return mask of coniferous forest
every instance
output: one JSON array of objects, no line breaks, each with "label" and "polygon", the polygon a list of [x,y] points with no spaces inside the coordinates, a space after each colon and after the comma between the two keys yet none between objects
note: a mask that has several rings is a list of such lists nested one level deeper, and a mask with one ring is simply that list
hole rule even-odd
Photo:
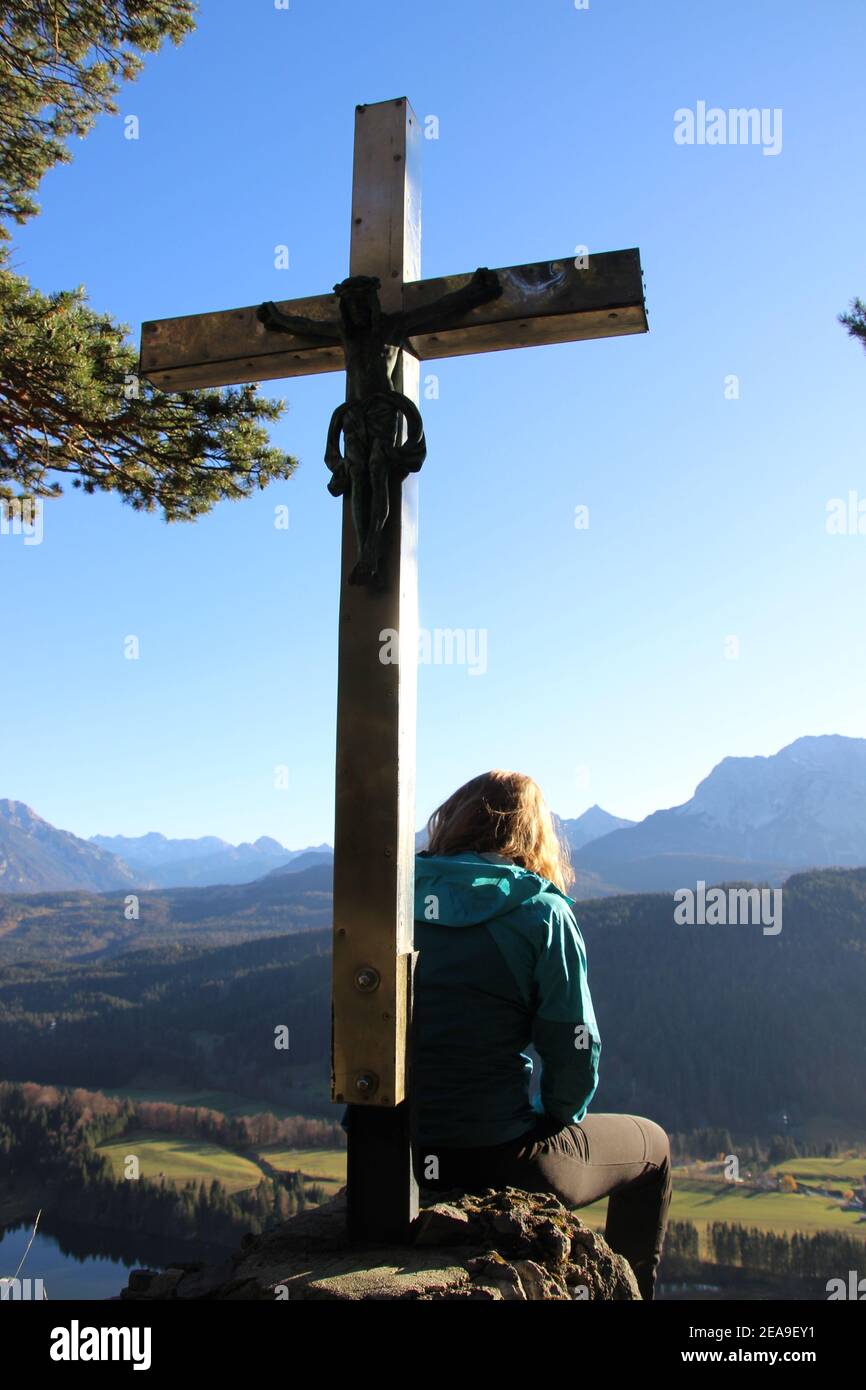
[{"label": "coniferous forest", "polygon": [[[782,931],[766,936],[758,924],[717,927],[676,925],[670,895],[640,894],[578,904],[577,916],[586,942],[589,978],[602,1038],[598,1108],[651,1114],[671,1132],[723,1126],[738,1135],[771,1136],[826,1116],[854,1128],[866,1126],[866,1093],[861,1085],[866,1034],[866,870],[829,870],[794,876],[785,886]],[[220,946],[201,946],[191,934],[144,950],[139,936],[130,950],[75,960],[43,959],[0,965],[0,1054],[5,1078],[93,1088],[205,1087],[236,1092],[333,1120],[336,1113],[327,1096],[329,1034],[330,932],[319,930],[260,937],[254,914],[245,924],[251,938]],[[49,931],[50,903],[42,903],[43,933]],[[284,1029],[288,1046],[275,1047],[277,1029]]]}]

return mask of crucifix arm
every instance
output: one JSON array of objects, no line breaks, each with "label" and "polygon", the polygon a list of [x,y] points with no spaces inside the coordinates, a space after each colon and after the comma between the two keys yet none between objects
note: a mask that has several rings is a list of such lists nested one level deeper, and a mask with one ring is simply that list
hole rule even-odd
[{"label": "crucifix arm", "polygon": [[502,295],[503,287],[498,275],[484,266],[476,270],[467,284],[460,289],[445,295],[428,304],[391,316],[391,323],[400,335],[405,337],[446,327],[451,320],[461,317],[473,309],[488,303]]},{"label": "crucifix arm", "polygon": [[296,315],[288,315],[279,310],[274,303],[269,301],[262,304],[257,311],[257,316],[269,331],[289,333],[301,337],[307,337],[325,341],[335,344],[340,342],[340,331],[336,321],[328,320],[318,320]]}]

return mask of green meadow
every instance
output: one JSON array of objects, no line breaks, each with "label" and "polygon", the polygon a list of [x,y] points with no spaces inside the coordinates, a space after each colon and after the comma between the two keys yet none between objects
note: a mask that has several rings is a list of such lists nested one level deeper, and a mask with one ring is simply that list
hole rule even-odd
[{"label": "green meadow", "polygon": [[[269,1146],[244,1157],[212,1143],[147,1132],[104,1143],[100,1150],[108,1156],[119,1176],[126,1156],[134,1152],[139,1158],[141,1175],[155,1179],[161,1172],[168,1181],[178,1182],[219,1179],[230,1193],[255,1186],[270,1169],[301,1172],[309,1185],[318,1184],[329,1197],[345,1184],[346,1151],[303,1149]],[[825,1197],[795,1193],[756,1191],[716,1180],[704,1180],[675,1174],[671,1220],[690,1221],[702,1229],[714,1222],[735,1223],[777,1233],[800,1231],[808,1235],[824,1230],[866,1239],[866,1223],[856,1211],[843,1211],[838,1202]],[[779,1166],[779,1171],[788,1171],[804,1181],[821,1181],[842,1189],[852,1186],[863,1160],[849,1159],[798,1159]],[[581,1210],[583,1220],[601,1230],[605,1223],[606,1199]]]},{"label": "green meadow", "polygon": [[[301,1172],[309,1185],[320,1185],[330,1197],[345,1183],[346,1152],[338,1150],[293,1149],[278,1145],[265,1147],[242,1155],[215,1143],[142,1129],[99,1145],[99,1151],[110,1159],[116,1176],[123,1176],[125,1160],[130,1154],[138,1157],[140,1176],[153,1180],[161,1174],[167,1181],[181,1185],[191,1180],[208,1184],[216,1177],[230,1193],[254,1187],[273,1169],[283,1172]],[[164,1092],[158,1099],[171,1099]],[[176,1103],[191,1104],[186,1098]]]},{"label": "green meadow", "polygon": [[208,1184],[216,1177],[230,1194],[254,1186],[265,1176],[262,1169],[250,1159],[208,1142],[150,1131],[142,1131],[128,1134],[119,1139],[107,1141],[98,1150],[111,1161],[115,1174],[123,1177],[125,1161],[130,1154],[138,1157],[140,1176],[154,1180],[161,1174],[169,1181],[182,1186],[191,1179]]},{"label": "green meadow", "polygon": [[[245,1156],[207,1142],[144,1130],[101,1145],[100,1151],[107,1155],[120,1177],[127,1154],[138,1155],[142,1177],[156,1177],[162,1173],[167,1181],[181,1182],[219,1179],[230,1194],[256,1185],[271,1170],[302,1173],[308,1184],[318,1183],[330,1198],[346,1181],[346,1150],[318,1150],[270,1145]],[[700,1229],[714,1222],[729,1222],[773,1232],[833,1232],[866,1239],[866,1223],[856,1211],[843,1211],[839,1202],[819,1195],[758,1191],[717,1180],[675,1175],[670,1220],[690,1220]],[[798,1159],[778,1165],[778,1172],[789,1172],[800,1180],[844,1189],[859,1183],[863,1159]],[[600,1230],[605,1224],[606,1199],[580,1209],[584,1221]]]},{"label": "green meadow", "polygon": [[782,1174],[789,1173],[802,1182],[835,1189],[859,1189],[866,1176],[866,1155],[834,1158],[796,1158],[777,1165],[774,1170]]},{"label": "green meadow", "polygon": [[300,1171],[309,1182],[322,1186],[329,1197],[346,1183],[346,1150],[334,1150],[292,1149],[268,1146],[257,1151],[266,1162],[280,1171]]},{"label": "green meadow", "polygon": [[745,1190],[727,1183],[705,1182],[695,1179],[684,1179],[675,1183],[671,1214],[673,1220],[691,1220],[696,1226],[704,1226],[717,1220],[779,1233],[792,1233],[796,1231],[808,1234],[824,1231],[855,1236],[866,1240],[866,1224],[855,1211],[843,1211],[839,1203],[826,1198],[796,1193]]},{"label": "green meadow", "polygon": [[[842,1210],[838,1202],[822,1197],[802,1194],[746,1189],[723,1182],[675,1175],[670,1220],[690,1221],[700,1229],[714,1222],[725,1222],[777,1233],[804,1233],[831,1232],[866,1239],[866,1220],[861,1219],[862,1213]],[[603,1229],[606,1204],[605,1199],[581,1210],[581,1218],[597,1229]],[[780,1166],[780,1171],[791,1171],[799,1176],[804,1163],[828,1164],[828,1160],[799,1160]]]},{"label": "green meadow", "polygon": [[[230,1193],[255,1186],[270,1170],[302,1172],[307,1185],[319,1184],[329,1198],[346,1182],[346,1150],[293,1149],[276,1143],[244,1156],[207,1141],[143,1131],[101,1146],[120,1175],[126,1154],[138,1154],[142,1176],[153,1178],[162,1173],[168,1181],[179,1182],[219,1179]],[[671,1220],[692,1221],[699,1229],[720,1221],[781,1233],[825,1231],[848,1234],[866,1240],[866,1222],[857,1211],[843,1211],[838,1201],[819,1195],[758,1190],[695,1174],[693,1170],[675,1170]],[[169,1089],[133,1090],[126,1088],[105,1093],[210,1109],[229,1115],[260,1113],[265,1108],[281,1118],[295,1112],[226,1091]],[[866,1174],[866,1152],[834,1158],[797,1158],[775,1165],[773,1172],[790,1174],[800,1182],[840,1191],[859,1188]],[[607,1199],[580,1210],[583,1219],[590,1225],[603,1230]]]}]

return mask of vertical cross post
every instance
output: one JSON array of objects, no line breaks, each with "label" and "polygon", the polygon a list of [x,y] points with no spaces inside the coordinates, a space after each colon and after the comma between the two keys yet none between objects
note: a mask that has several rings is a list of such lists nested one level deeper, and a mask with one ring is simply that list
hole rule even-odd
[{"label": "vertical cross post", "polygon": [[[383,591],[347,583],[358,552],[348,496],[343,503],[337,720],[332,1025],[332,1099],[349,1103],[347,1195],[349,1236],[356,1240],[405,1242],[418,1209],[418,1189],[412,1166],[408,1070],[412,1010],[415,781],[415,732],[418,614],[417,581],[417,478],[412,474],[402,485],[393,479],[384,548],[386,583]],[[407,99],[356,108],[350,274],[379,277],[381,305],[386,312],[402,308],[404,282],[420,279],[420,128]],[[418,401],[419,363],[404,351],[394,383],[404,394]]]}]

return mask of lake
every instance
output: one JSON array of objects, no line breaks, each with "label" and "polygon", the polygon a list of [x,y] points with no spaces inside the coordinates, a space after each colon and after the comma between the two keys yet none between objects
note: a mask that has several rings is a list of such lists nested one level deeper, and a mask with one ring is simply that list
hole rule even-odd
[{"label": "lake", "polygon": [[[227,1252],[218,1248],[171,1243],[142,1236],[84,1227],[44,1214],[20,1275],[21,1279],[42,1280],[48,1300],[103,1300],[117,1296],[128,1281],[128,1270],[135,1268],[163,1268],[174,1261],[218,1261],[225,1258]],[[32,1234],[32,1223],[0,1230],[0,1277],[13,1277]]]}]

